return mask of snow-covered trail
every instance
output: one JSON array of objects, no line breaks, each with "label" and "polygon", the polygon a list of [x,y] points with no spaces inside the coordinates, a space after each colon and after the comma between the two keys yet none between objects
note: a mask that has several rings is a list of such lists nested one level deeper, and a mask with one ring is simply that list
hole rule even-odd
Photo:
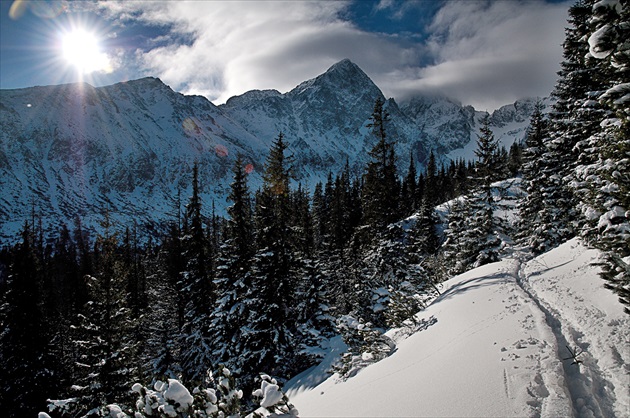
[{"label": "snow-covered trail", "polygon": [[[521,266],[518,283],[532,298],[546,317],[547,323],[552,330],[558,343],[558,357],[563,360],[565,385],[571,397],[574,415],[581,417],[593,417],[630,416],[630,321],[627,315],[620,313],[620,306],[611,292],[603,288],[597,265],[599,254],[596,250],[584,248],[576,239],[563,244],[562,250],[544,254]],[[577,353],[582,353],[576,356],[580,364],[574,364],[573,355]]]},{"label": "snow-covered trail", "polygon": [[[442,295],[416,317],[430,325],[405,339],[397,329],[388,333],[398,343],[394,355],[368,367],[347,381],[341,381],[335,376],[323,380],[324,367],[315,368],[287,384],[288,395],[304,417],[327,416],[581,416],[630,416],[628,386],[630,355],[627,344],[630,333],[630,322],[613,295],[603,288],[596,268],[590,264],[598,254],[573,242],[526,263],[515,258],[474,269],[447,282]],[[586,351],[577,357],[584,363],[572,366],[566,346]]]}]

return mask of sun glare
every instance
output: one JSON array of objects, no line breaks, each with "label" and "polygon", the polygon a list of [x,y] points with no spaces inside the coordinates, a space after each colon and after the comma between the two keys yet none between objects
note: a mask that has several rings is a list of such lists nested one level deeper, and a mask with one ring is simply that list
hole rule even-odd
[{"label": "sun glare", "polygon": [[66,33],[63,37],[62,44],[63,58],[71,65],[75,67],[80,74],[88,74],[94,72],[111,72],[111,64],[106,54],[101,52],[99,39],[94,34],[81,29],[76,29],[71,32]]}]

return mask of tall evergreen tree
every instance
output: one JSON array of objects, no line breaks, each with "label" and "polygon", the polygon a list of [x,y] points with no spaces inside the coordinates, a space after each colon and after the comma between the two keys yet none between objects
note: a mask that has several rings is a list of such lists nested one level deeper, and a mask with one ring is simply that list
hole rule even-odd
[{"label": "tall evergreen tree", "polygon": [[494,214],[497,206],[496,205],[492,189],[492,183],[496,178],[496,173],[501,171],[502,161],[494,158],[495,157],[498,144],[489,126],[489,117],[482,119],[482,125],[480,129],[481,135],[478,135],[476,155],[478,159],[475,176],[476,180],[480,184],[479,193],[475,198],[471,199],[471,203],[475,212],[474,218],[478,222],[472,221],[479,230],[479,236],[481,240],[479,251],[475,265],[481,265],[498,260],[498,251],[501,244],[498,234],[498,226]]},{"label": "tall evergreen tree", "polygon": [[413,154],[413,152],[410,152],[410,162],[406,177],[403,181],[401,192],[400,204],[401,208],[401,214],[404,216],[409,216],[417,209],[418,205],[416,201],[416,196],[417,176]]},{"label": "tall evergreen tree", "polygon": [[10,417],[21,417],[25,415],[34,415],[45,407],[45,402],[51,391],[54,368],[48,355],[49,334],[44,317],[43,306],[44,302],[39,258],[36,257],[31,224],[25,223],[21,233],[21,242],[16,246],[10,267],[6,293],[2,299],[0,322],[2,329],[0,333],[0,377],[3,383],[3,388],[0,392],[0,400],[3,415]]},{"label": "tall evergreen tree", "polygon": [[369,126],[377,140],[375,145],[369,153],[371,159],[367,166],[364,180],[362,196],[364,208],[364,219],[366,224],[374,228],[375,232],[384,231],[387,225],[396,220],[398,213],[398,183],[396,171],[396,162],[394,150],[394,143],[388,140],[386,130],[386,125],[389,120],[389,114],[384,108],[384,102],[379,98],[375,103],[373,112],[370,118]]},{"label": "tall evergreen tree", "polygon": [[212,319],[213,349],[215,360],[227,364],[233,364],[239,354],[236,350],[237,342],[241,337],[240,333],[242,328],[247,325],[249,313],[243,303],[244,297],[251,285],[250,280],[252,258],[255,252],[251,197],[247,183],[247,175],[242,158],[239,154],[234,164],[233,171],[233,180],[228,198],[232,203],[228,210],[228,216],[227,239],[220,249],[219,263],[215,282],[217,286],[219,295]]},{"label": "tall evergreen tree", "polygon": [[455,199],[450,208],[447,226],[444,232],[445,240],[441,248],[444,258],[447,276],[451,276],[463,273],[469,269],[473,264],[477,255],[476,250],[476,241],[473,239],[469,239],[472,233],[470,226],[470,207],[467,200]]},{"label": "tall evergreen tree", "polygon": [[498,147],[497,142],[489,125],[489,115],[485,115],[481,121],[480,134],[478,134],[476,154],[478,159],[475,169],[474,177],[477,187],[471,194],[466,203],[470,209],[468,222],[469,228],[466,234],[466,246],[470,247],[472,252],[475,256],[475,260],[472,266],[478,266],[498,260],[498,253],[501,243],[498,236],[499,230],[494,214],[497,207],[493,196],[492,183],[496,178],[496,174],[499,169],[499,162],[496,157],[496,152]]},{"label": "tall evergreen tree", "polygon": [[118,243],[116,234],[112,232],[112,227],[107,213],[101,225],[103,233],[97,237],[95,244],[95,275],[84,277],[88,291],[88,300],[81,310],[74,328],[75,341],[77,352],[75,385],[72,387],[78,392],[69,394],[78,401],[74,405],[76,415],[98,416],[100,406],[124,399],[128,399],[128,388],[137,377],[133,355],[135,345],[130,332],[133,328],[131,313],[127,303],[126,272],[118,254]]},{"label": "tall evergreen tree", "polygon": [[290,162],[285,155],[287,145],[281,132],[274,142],[266,161],[262,189],[256,196],[255,221],[257,236],[257,251],[253,259],[252,270],[249,276],[251,285],[246,288],[242,300],[248,316],[247,323],[242,329],[236,350],[239,354],[235,365],[245,387],[252,387],[254,375],[262,370],[278,375],[286,375],[291,367],[289,360],[293,357],[294,349],[290,318],[294,318],[293,312],[296,283],[293,255],[290,219],[290,187],[291,169]]},{"label": "tall evergreen tree", "polygon": [[439,199],[438,182],[438,171],[434,153],[431,151],[427,165],[424,180],[424,187],[423,202],[429,207],[433,207],[437,204]]},{"label": "tall evergreen tree", "polygon": [[212,257],[208,252],[208,245],[203,229],[203,222],[201,214],[201,199],[199,190],[198,167],[195,163],[193,171],[192,195],[186,208],[189,224],[187,232],[183,239],[184,258],[186,262],[185,270],[181,273],[180,290],[186,297],[187,302],[184,311],[184,323],[181,336],[182,340],[181,360],[183,373],[183,379],[185,383],[200,384],[207,380],[207,372],[213,368],[211,353],[210,324],[210,316],[216,298],[216,294],[213,281]]},{"label": "tall evergreen tree", "polygon": [[569,26],[565,31],[564,51],[558,80],[552,94],[556,100],[549,115],[551,136],[545,143],[546,150],[541,159],[546,172],[545,202],[549,203],[544,208],[550,212],[549,219],[553,219],[553,225],[547,227],[553,231],[554,240],[549,243],[552,247],[574,236],[579,218],[575,209],[579,202],[575,195],[575,191],[583,187],[577,179],[575,169],[578,164],[587,165],[593,163],[593,156],[588,151],[593,145],[588,143],[594,132],[599,131],[599,126],[604,116],[603,108],[595,99],[600,91],[605,89],[606,77],[595,65],[594,60],[587,58],[589,47],[585,41],[590,34],[588,21],[591,14],[592,0],[578,2],[569,8]]},{"label": "tall evergreen tree", "polygon": [[629,96],[630,86],[630,5],[626,2],[597,2],[592,5],[588,21],[590,34],[587,40],[589,52],[585,60],[591,61],[598,75],[604,75],[603,88],[597,98],[603,114],[600,130],[593,133],[581,150],[581,158],[575,172],[576,193],[582,198],[581,208],[585,219],[583,234],[590,244],[606,252],[603,275],[607,282],[606,286],[616,292],[625,306],[626,312],[630,314],[630,264],[623,258],[630,255],[630,103]]},{"label": "tall evergreen tree", "polygon": [[532,114],[523,152],[523,187],[527,194],[519,205],[520,218],[519,227],[519,236],[531,249],[534,254],[540,254],[556,246],[560,237],[555,224],[555,216],[557,212],[554,202],[547,199],[547,194],[552,193],[550,181],[550,177],[554,175],[555,167],[549,167],[545,158],[546,148],[545,143],[549,137],[549,125],[543,113],[543,104],[539,101],[535,106]]}]

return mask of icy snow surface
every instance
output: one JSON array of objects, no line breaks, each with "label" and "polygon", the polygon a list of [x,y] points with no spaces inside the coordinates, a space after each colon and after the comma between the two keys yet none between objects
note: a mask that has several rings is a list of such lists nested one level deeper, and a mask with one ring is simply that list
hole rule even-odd
[{"label": "icy snow surface", "polygon": [[[519,256],[472,270],[446,282],[441,296],[416,316],[428,326],[403,340],[405,334],[393,329],[387,334],[397,342],[396,351],[389,357],[364,369],[343,383],[336,376],[326,377],[324,372],[330,366],[330,358],[323,366],[313,368],[287,383],[285,387],[291,400],[303,417],[450,416],[539,416],[552,417],[563,416],[630,417],[630,344],[630,318],[624,313],[614,294],[604,288],[596,266],[599,253],[584,247],[575,239],[530,261],[520,261]],[[571,351],[580,363],[574,365]]]}]

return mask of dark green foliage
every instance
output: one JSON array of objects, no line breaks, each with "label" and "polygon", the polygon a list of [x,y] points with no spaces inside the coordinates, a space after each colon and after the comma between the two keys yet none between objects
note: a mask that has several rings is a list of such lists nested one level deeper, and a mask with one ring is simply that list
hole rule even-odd
[{"label": "dark green foliage", "polygon": [[93,410],[101,405],[128,398],[128,388],[137,377],[134,354],[135,344],[132,335],[133,323],[126,290],[127,272],[122,261],[117,255],[118,245],[116,235],[112,233],[108,215],[102,224],[104,231],[103,235],[99,235],[95,244],[95,274],[84,278],[87,288],[88,300],[81,309],[73,329],[73,336],[77,355],[75,369],[73,397],[77,398],[75,405],[77,414],[93,415]]},{"label": "dark green foliage", "polygon": [[233,169],[233,181],[229,198],[232,203],[228,210],[229,217],[226,240],[219,250],[218,264],[215,281],[219,297],[212,318],[213,347],[214,357],[221,362],[229,362],[238,357],[237,345],[242,327],[248,324],[249,314],[244,303],[246,293],[251,283],[251,265],[255,250],[251,198],[248,188],[244,165],[240,155],[235,162]]},{"label": "dark green foliage", "polygon": [[364,210],[364,223],[373,228],[375,233],[384,230],[386,226],[398,218],[398,204],[399,188],[396,170],[396,159],[394,151],[394,143],[388,140],[386,132],[386,125],[389,120],[389,115],[385,109],[383,100],[377,99],[375,103],[369,126],[377,140],[375,145],[369,153],[371,160],[367,165],[362,192],[362,198]]},{"label": "dark green foliage", "polygon": [[181,360],[183,376],[183,381],[187,383],[200,384],[205,382],[208,370],[212,368],[210,328],[212,308],[216,299],[216,291],[213,280],[212,254],[209,254],[209,244],[204,233],[201,212],[201,202],[199,193],[198,169],[196,163],[193,169],[192,195],[186,211],[189,224],[182,241],[183,255],[185,262],[185,270],[180,273],[179,291],[184,295],[184,320],[181,337]]},{"label": "dark green foliage", "polygon": [[403,181],[401,189],[400,204],[401,215],[404,217],[409,216],[418,208],[417,195],[417,177],[414,158],[412,152],[410,152],[410,164],[406,175]]},{"label": "dark green foliage", "polygon": [[39,260],[35,253],[33,232],[29,224],[25,223],[21,235],[21,242],[14,250],[8,276],[7,290],[2,299],[0,322],[2,329],[0,333],[0,358],[2,365],[0,369],[0,377],[3,382],[3,389],[0,393],[0,400],[3,415],[10,417],[20,417],[25,415],[34,415],[45,406],[47,392],[51,390],[54,366],[50,357],[49,334],[44,314],[44,292]]},{"label": "dark green foliage", "polygon": [[624,258],[630,255],[630,103],[628,99],[630,63],[630,46],[627,41],[630,36],[630,5],[626,2],[612,3],[598,2],[591,5],[587,21],[589,31],[587,65],[592,66],[594,74],[599,75],[598,89],[589,90],[589,96],[597,99],[600,120],[599,129],[595,129],[582,143],[573,185],[576,193],[580,198],[584,220],[582,234],[590,244],[606,253],[603,277],[607,281],[606,286],[617,293],[630,314],[630,274]]},{"label": "dark green foliage", "polygon": [[529,246],[534,254],[540,254],[552,248],[559,243],[558,228],[555,222],[555,202],[547,197],[553,192],[553,171],[557,169],[554,165],[549,165],[550,161],[544,157],[547,150],[545,143],[549,137],[549,124],[543,113],[543,106],[542,102],[537,102],[532,115],[523,153],[523,187],[527,194],[519,204],[520,219],[519,228],[519,235],[522,241]]},{"label": "dark green foliage", "polygon": [[362,368],[370,364],[381,360],[389,356],[394,346],[393,342],[389,338],[385,336],[369,322],[354,317],[350,315],[346,315],[339,318],[337,322],[337,328],[348,348],[347,352],[343,354],[340,362],[333,366],[332,371],[338,373],[341,377],[346,378],[352,377]]},{"label": "dark green foliage", "polygon": [[291,167],[284,154],[287,147],[283,135],[279,134],[274,143],[266,162],[262,190],[256,195],[255,222],[257,229],[257,251],[253,258],[251,270],[246,276],[248,284],[244,286],[244,294],[242,300],[247,317],[236,348],[237,355],[235,370],[247,377],[243,382],[246,388],[251,387],[253,374],[260,370],[267,370],[274,374],[285,374],[290,369],[290,365],[280,359],[293,357],[295,348],[291,331],[292,325],[287,319],[294,318],[293,313],[295,290],[297,285],[296,268],[293,249],[291,243],[295,242],[291,223],[289,182]]}]

